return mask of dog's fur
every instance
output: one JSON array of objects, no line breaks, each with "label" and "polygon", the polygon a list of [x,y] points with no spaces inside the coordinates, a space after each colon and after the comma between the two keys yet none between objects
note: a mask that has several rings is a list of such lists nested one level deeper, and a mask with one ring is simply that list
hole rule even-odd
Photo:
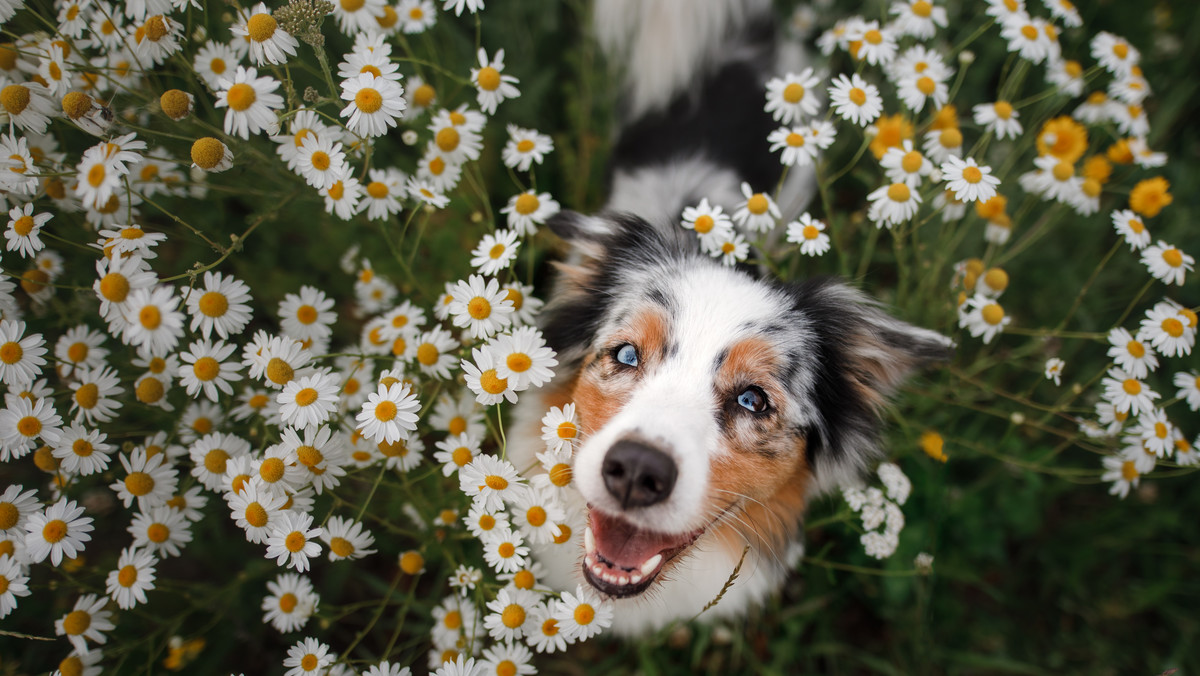
[{"label": "dog's fur", "polygon": [[[519,468],[536,467],[540,417],[550,406],[576,402],[582,439],[574,458],[575,508],[588,515],[589,528],[561,544],[535,548],[553,586],[569,589],[582,582],[617,600],[615,630],[630,636],[693,616],[718,595],[748,547],[740,576],[710,614],[740,614],[776,589],[795,564],[806,503],[816,494],[854,477],[876,458],[880,408],[910,371],[949,355],[946,338],[890,317],[862,294],[836,279],[787,284],[763,278],[754,269],[725,267],[700,250],[696,235],[679,227],[681,209],[704,198],[730,209],[741,201],[740,182],[773,192],[781,168],[764,140],[775,124],[762,109],[765,80],[797,67],[795,50],[778,49],[768,0],[596,0],[597,33],[612,58],[627,67],[626,107],[614,147],[611,199],[597,217],[564,211],[549,224],[572,248],[544,316],[543,332],[561,362],[554,382],[519,403],[508,453]],[[792,216],[811,196],[812,175],[795,171],[782,193]]]}]

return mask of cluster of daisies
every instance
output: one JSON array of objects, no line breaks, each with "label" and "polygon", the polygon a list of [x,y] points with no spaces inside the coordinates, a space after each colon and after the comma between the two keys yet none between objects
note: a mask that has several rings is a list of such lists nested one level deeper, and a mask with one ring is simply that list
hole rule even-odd
[{"label": "cluster of daisies", "polygon": [[[1009,285],[1009,272],[991,262],[1008,246],[1013,231],[1033,224],[1013,222],[1008,204],[1049,203],[1054,207],[1035,211],[1043,220],[1088,218],[1100,213],[1102,202],[1117,206],[1104,221],[1115,229],[1114,255],[1126,245],[1157,284],[1183,286],[1196,261],[1185,250],[1152,235],[1153,221],[1173,200],[1167,180],[1152,173],[1167,162],[1166,154],[1151,149],[1145,103],[1151,92],[1136,48],[1119,36],[1101,31],[1085,43],[1084,54],[1073,58],[1060,42],[1060,34],[1081,30],[1082,20],[1070,2],[1043,1],[1048,16],[1040,16],[1023,0],[984,0],[979,37],[991,34],[1002,40],[1014,63],[997,84],[995,98],[960,112],[955,83],[975,61],[971,51],[950,51],[947,8],[928,0],[894,0],[884,21],[853,17],[839,21],[816,39],[821,52],[834,59],[847,54],[856,72],[824,76],[809,69],[770,80],[764,109],[783,125],[769,136],[785,167],[813,166],[840,175],[839,167],[822,165],[824,151],[848,130],[865,129],[858,139],[876,160],[884,182],[867,196],[866,219],[879,227],[909,233],[937,217],[946,225],[980,225],[987,254],[955,263],[952,283],[959,329],[988,344],[1014,322],[1000,301]],[[1152,378],[1162,359],[1190,356],[1197,332],[1196,311],[1167,296],[1133,320],[1133,325],[1108,332],[1108,371],[1095,377],[1100,389],[1095,418],[1080,423],[1086,437],[1113,439],[1117,450],[1103,459],[1104,479],[1122,497],[1159,463],[1185,467],[1197,463],[1192,441],[1166,416],[1165,406],[1198,409],[1200,386],[1195,369],[1167,371],[1174,399],[1158,395]],[[684,213],[684,227],[696,230],[706,250],[734,262],[746,257],[730,217],[704,203]],[[800,243],[800,254],[820,255],[831,248],[825,225],[806,214],[787,227],[787,242]],[[764,232],[776,224],[768,216],[756,221],[749,186],[735,225]],[[1045,365],[1045,376],[1059,385],[1071,365],[1053,356]],[[869,534],[871,553],[888,551],[882,535]],[[1012,168],[1010,176],[994,176],[986,158]],[[1030,119],[1046,120],[1030,131],[1022,125]],[[807,30],[809,22],[800,20],[793,27]],[[854,505],[868,505],[854,492]]]},{"label": "cluster of daisies", "polygon": [[[448,108],[420,74],[402,75],[393,44],[434,27],[441,13],[479,12],[482,0],[415,0],[255,5],[232,12],[218,30],[184,28],[206,23],[197,3],[150,0],[113,5],[103,0],[55,0],[57,33],[28,33],[0,47],[0,110],[6,120],[0,190],[11,217],[5,232],[7,277],[0,279],[0,377],[6,396],[0,415],[0,462],[31,463],[50,481],[42,486],[9,485],[0,494],[0,617],[9,616],[38,585],[39,567],[108,569],[94,594],[60,586],[75,598],[52,628],[71,645],[59,672],[99,674],[110,633],[138,606],[153,601],[162,563],[197,545],[199,520],[221,519],[282,569],[263,590],[263,622],[283,633],[300,632],[321,609],[313,569],[377,554],[376,538],[362,518],[371,498],[325,500],[361,472],[368,482],[436,462],[435,483],[455,476],[467,495],[447,502],[432,521],[410,506],[407,513],[421,527],[459,528],[479,536],[484,560],[508,586],[489,582],[473,597],[455,593],[434,612],[429,669],[444,673],[534,673],[531,651],[552,652],[595,635],[611,624],[611,607],[587,591],[550,594],[528,546],[567,542],[582,532],[581,515],[565,507],[575,426],[573,406],[549,412],[544,473],[530,484],[506,461],[483,451],[490,443],[484,410],[549,381],[558,362],[533,322],[542,304],[511,270],[519,249],[560,207],[550,194],[521,186],[498,215],[504,221],[482,237],[470,263],[479,272],[453,284],[427,309],[401,298],[399,288],[354,249],[341,259],[355,281],[350,317],[338,316],[334,299],[313,285],[287,294],[269,314],[249,283],[211,266],[171,278],[160,258],[170,239],[149,226],[147,214],[163,212],[164,199],[207,199],[214,175],[239,165],[277,164],[279,177],[339,220],[371,221],[430,215],[446,206],[470,163],[481,158],[484,129],[502,101],[521,95],[517,78],[504,72],[504,52],[478,49],[470,71],[457,76],[475,100]],[[352,46],[327,72],[327,90],[301,95],[289,77],[307,43],[322,51],[319,28],[326,10]],[[514,172],[532,173],[554,146],[549,136],[510,124],[500,158]],[[289,674],[358,674],[326,644],[305,636],[282,661]],[[80,267],[46,246],[79,224],[96,234],[78,248],[94,261]],[[397,136],[412,157],[412,171],[384,165],[376,143]],[[59,146],[61,132],[74,127],[101,139],[74,157]],[[183,66],[195,81],[191,91],[158,88],[157,71]],[[93,538],[99,519],[124,521],[125,542],[98,546]],[[333,346],[336,323],[362,322],[357,342]],[[399,556],[398,566],[408,576],[424,572],[423,554],[415,549]],[[166,138],[190,139],[190,158],[158,144],[155,129],[166,127]],[[450,584],[465,591],[484,581],[479,569],[466,565]],[[59,315],[74,318],[58,338],[35,328]],[[408,669],[385,661],[362,673],[394,676]],[[3,5],[0,22],[14,18],[21,5]],[[202,119],[214,110],[223,123]]]}]

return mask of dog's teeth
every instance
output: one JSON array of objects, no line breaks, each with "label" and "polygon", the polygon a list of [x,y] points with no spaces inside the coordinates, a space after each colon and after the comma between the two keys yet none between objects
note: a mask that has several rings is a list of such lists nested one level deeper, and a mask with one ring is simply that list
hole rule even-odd
[{"label": "dog's teeth", "polygon": [[652,557],[641,565],[640,569],[642,574],[647,576],[651,574],[655,571],[662,561],[662,554],[657,554]]},{"label": "dog's teeth", "polygon": [[589,568],[596,564],[596,559],[594,554],[589,553],[585,555],[585,566]]},{"label": "dog's teeth", "polygon": [[623,575],[617,576],[616,583],[623,586],[629,584],[629,578]]},{"label": "dog's teeth", "polygon": [[591,553],[596,552],[596,545],[593,532],[590,527],[586,527],[584,532],[585,548],[586,552]]},{"label": "dog's teeth", "polygon": [[630,576],[630,583],[634,584],[638,584],[644,578],[640,572],[634,571]]},{"label": "dog's teeth", "polygon": [[603,578],[604,574],[602,566],[598,564],[592,566],[592,570],[594,574],[602,578]]}]

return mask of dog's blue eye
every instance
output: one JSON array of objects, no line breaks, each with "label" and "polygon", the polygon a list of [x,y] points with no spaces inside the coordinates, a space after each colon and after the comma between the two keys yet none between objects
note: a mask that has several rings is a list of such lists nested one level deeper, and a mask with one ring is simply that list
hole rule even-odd
[{"label": "dog's blue eye", "polygon": [[632,367],[638,366],[638,357],[636,348],[630,344],[624,344],[617,349],[616,356],[616,360],[620,363]]},{"label": "dog's blue eye", "polygon": [[766,395],[760,388],[753,386],[743,391],[738,395],[737,400],[738,404],[749,411],[756,413],[764,412],[768,406]]}]

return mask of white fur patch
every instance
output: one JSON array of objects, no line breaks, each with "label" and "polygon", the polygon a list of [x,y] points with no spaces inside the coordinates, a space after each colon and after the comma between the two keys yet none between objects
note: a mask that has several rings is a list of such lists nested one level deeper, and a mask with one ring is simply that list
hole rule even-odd
[{"label": "white fur patch", "polygon": [[722,206],[730,214],[744,198],[740,191],[741,180],[734,171],[702,158],[679,159],[631,170],[619,170],[614,174],[611,195],[605,209],[636,214],[656,227],[666,224],[678,227],[683,208],[698,204],[701,198],[707,198],[710,203]]}]

